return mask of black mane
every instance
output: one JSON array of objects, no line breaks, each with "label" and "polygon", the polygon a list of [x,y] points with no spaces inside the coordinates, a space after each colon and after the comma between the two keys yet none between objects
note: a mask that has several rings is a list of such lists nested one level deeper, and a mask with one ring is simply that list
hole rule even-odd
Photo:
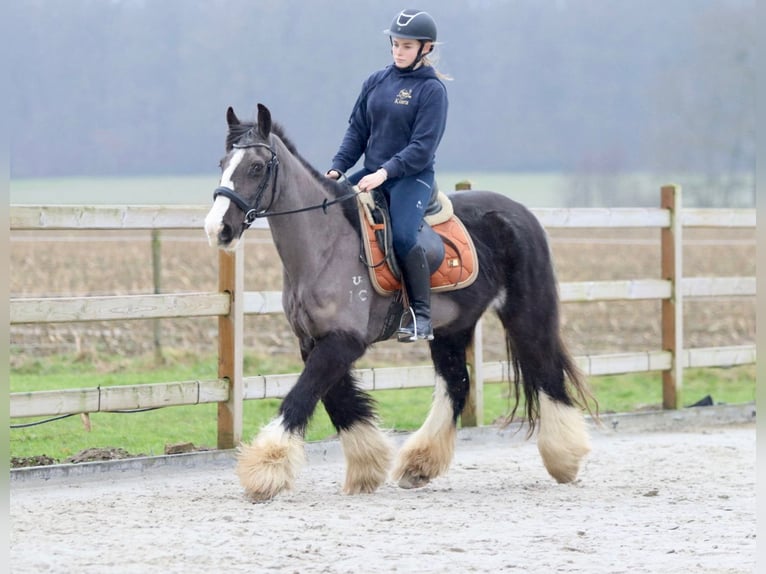
[{"label": "black mane", "polygon": [[[274,122],[271,127],[271,132],[281,140],[291,154],[306,168],[316,181],[320,183],[333,197],[339,197],[350,192],[350,187],[346,184],[331,180],[309,163],[297,150],[296,146],[286,134],[282,124]],[[252,130],[257,130],[257,122],[242,122],[234,125],[230,125],[226,140],[226,149],[230,150],[233,145]],[[355,201],[349,200],[340,203],[346,217],[361,234],[358,218],[358,213]]]}]

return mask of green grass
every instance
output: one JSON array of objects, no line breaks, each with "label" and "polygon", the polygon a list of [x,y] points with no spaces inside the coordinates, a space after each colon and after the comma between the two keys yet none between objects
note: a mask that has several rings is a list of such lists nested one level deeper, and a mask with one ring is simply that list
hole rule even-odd
[{"label": "green grass", "polygon": [[[172,407],[137,413],[94,413],[90,415],[91,430],[87,431],[81,416],[74,416],[24,428],[12,428],[10,432],[10,457],[27,457],[45,455],[61,461],[89,447],[121,447],[132,454],[161,455],[166,444],[191,442],[198,446],[216,447],[217,409],[215,404]],[[151,356],[134,358],[61,356],[32,359],[13,358],[10,375],[10,392],[36,391],[216,378],[216,357],[167,352],[165,364],[156,365]],[[687,369],[684,375],[683,404],[690,404],[710,394],[716,403],[737,404],[755,402],[755,364],[727,369]],[[600,412],[626,412],[661,407],[661,378],[659,372],[595,377],[588,381],[599,403]],[[427,415],[431,399],[431,388],[374,392],[383,426],[388,429],[404,431],[418,428]],[[507,415],[512,405],[507,383],[488,383],[484,389],[484,424],[489,424]],[[243,438],[248,439],[273,417],[279,405],[278,399],[245,402]],[[275,372],[299,372],[300,365],[264,357],[246,356],[244,373]],[[308,430],[307,439],[312,441],[332,437],[335,432],[320,403]],[[34,423],[40,419],[12,419],[12,425]]]}]

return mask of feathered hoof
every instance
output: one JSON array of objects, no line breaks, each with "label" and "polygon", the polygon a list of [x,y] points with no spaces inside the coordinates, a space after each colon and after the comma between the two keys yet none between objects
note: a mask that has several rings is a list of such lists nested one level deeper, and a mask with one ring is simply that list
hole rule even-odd
[{"label": "feathered hoof", "polygon": [[392,478],[401,488],[410,489],[424,487],[432,480],[442,474],[448,469],[451,457],[438,456],[432,449],[424,448],[416,448],[408,449],[405,444],[404,449],[400,452],[398,462],[392,474]]},{"label": "feathered hoof", "polygon": [[407,489],[414,489],[423,487],[430,483],[431,479],[425,476],[417,474],[406,473],[399,478],[397,483],[400,488]]},{"label": "feathered hoof", "polygon": [[343,492],[350,495],[374,493],[386,481],[393,456],[393,448],[388,438],[374,423],[360,423],[340,433],[340,439],[346,459],[347,464],[346,477]]},{"label": "feathered hoof", "polygon": [[540,410],[541,416],[538,440],[538,448],[547,471],[559,483],[569,483],[575,480],[579,472],[582,460],[591,450],[590,442],[583,415],[577,408],[552,401],[546,394],[540,392]]},{"label": "feathered hoof", "polygon": [[286,435],[279,440],[259,435],[250,445],[240,445],[237,456],[236,473],[247,497],[254,502],[261,502],[269,500],[282,492],[293,488],[297,471],[302,465],[305,458],[302,441],[298,438]]},{"label": "feathered hoof", "polygon": [[347,475],[343,490],[344,493],[349,495],[368,494],[375,492],[383,485],[387,477],[387,473],[385,470],[380,473],[377,469],[367,473],[363,476],[357,475],[353,476]]},{"label": "feathered hoof", "polygon": [[572,482],[576,479],[579,472],[580,464],[580,458],[574,457],[562,457],[557,462],[553,463],[544,462],[547,472],[560,484],[566,484]]},{"label": "feathered hoof", "polygon": [[435,435],[422,429],[411,436],[403,446],[399,453],[397,463],[392,474],[392,478],[401,488],[410,489],[426,486],[430,481],[447,472],[454,455],[456,427],[450,422],[443,427],[443,431]]}]

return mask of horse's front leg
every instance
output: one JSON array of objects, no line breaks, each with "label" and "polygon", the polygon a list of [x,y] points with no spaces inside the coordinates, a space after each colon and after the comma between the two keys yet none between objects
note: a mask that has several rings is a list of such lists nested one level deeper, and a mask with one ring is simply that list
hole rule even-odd
[{"label": "horse's front leg", "polygon": [[347,373],[327,394],[323,399],[326,410],[338,433],[346,461],[346,477],[343,491],[349,494],[372,493],[380,487],[386,480],[392,458],[393,448],[388,438],[379,428],[371,396],[359,388],[351,374]]},{"label": "horse's front leg", "polygon": [[304,446],[304,436],[306,428],[319,400],[337,383],[346,376],[353,362],[361,356],[366,348],[364,342],[356,336],[345,333],[333,333],[316,340],[309,351],[304,351],[305,366],[296,383],[282,402],[278,416],[263,428],[250,444],[241,444],[238,450],[236,472],[247,496],[256,501],[268,500],[285,490],[291,489],[298,471],[305,459]]}]

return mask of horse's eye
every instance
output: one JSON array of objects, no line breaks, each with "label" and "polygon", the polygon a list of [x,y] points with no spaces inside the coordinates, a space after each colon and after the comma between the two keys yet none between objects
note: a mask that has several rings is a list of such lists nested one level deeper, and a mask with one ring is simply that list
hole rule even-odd
[{"label": "horse's eye", "polygon": [[256,176],[257,175],[262,171],[264,166],[262,162],[255,162],[250,165],[250,166],[248,170],[248,175],[252,176]]}]

